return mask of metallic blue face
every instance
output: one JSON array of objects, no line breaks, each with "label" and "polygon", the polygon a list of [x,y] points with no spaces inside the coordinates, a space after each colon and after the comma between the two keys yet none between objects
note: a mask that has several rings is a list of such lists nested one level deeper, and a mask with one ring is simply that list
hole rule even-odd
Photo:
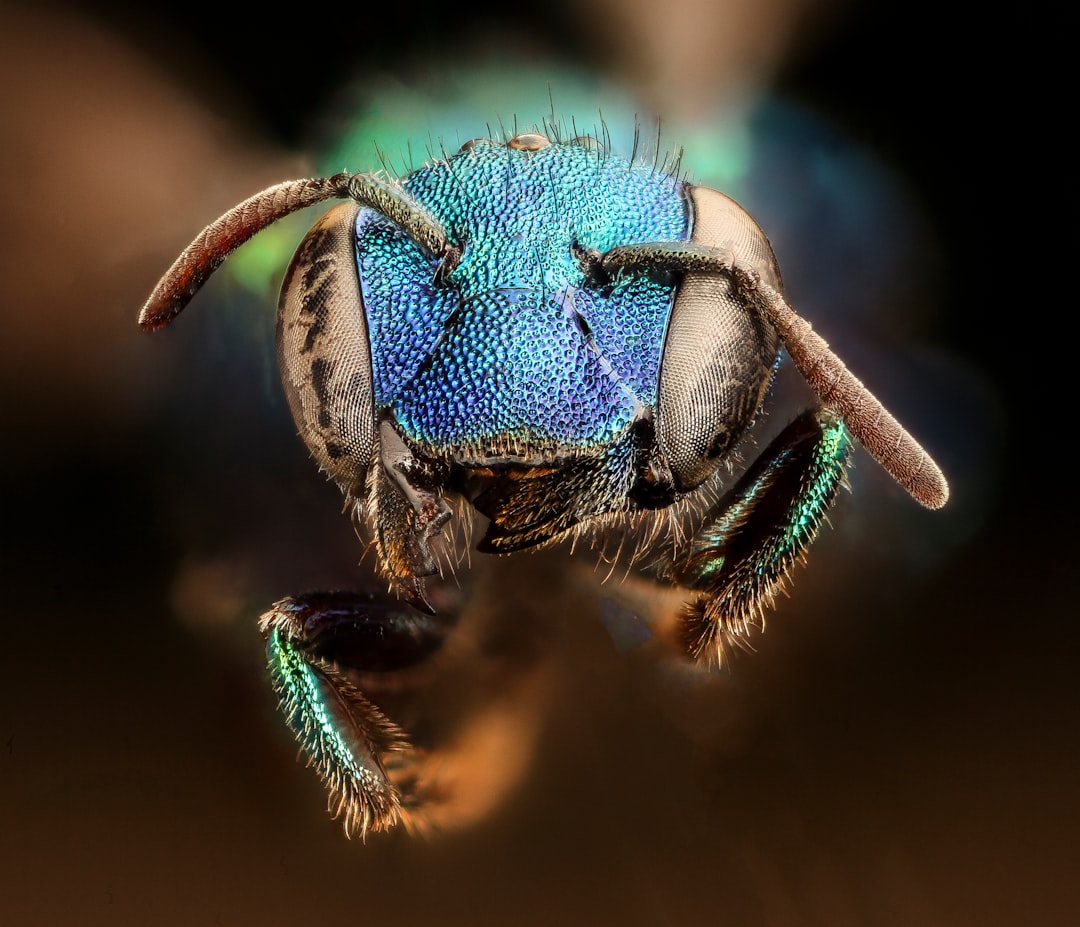
[{"label": "metallic blue face", "polygon": [[586,144],[555,144],[530,151],[481,139],[454,155],[409,175],[404,190],[439,223],[462,249],[461,261],[445,279],[437,280],[437,261],[391,221],[372,209],[361,209],[356,222],[359,278],[370,338],[375,411],[391,414],[405,438],[429,457],[475,462],[512,458],[546,459],[612,445],[642,411],[657,404],[662,349],[676,286],[660,274],[621,275],[596,285],[581,257],[586,252],[603,253],[619,245],[687,239],[690,220],[683,182],[650,167],[632,163]]}]

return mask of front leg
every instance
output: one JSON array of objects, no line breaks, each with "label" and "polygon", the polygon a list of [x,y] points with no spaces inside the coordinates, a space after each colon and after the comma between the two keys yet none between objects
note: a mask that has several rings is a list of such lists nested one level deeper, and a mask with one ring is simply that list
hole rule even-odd
[{"label": "front leg", "polygon": [[399,821],[408,802],[388,776],[385,762],[405,756],[411,749],[405,733],[361,692],[356,680],[404,669],[419,662],[441,646],[445,630],[433,618],[407,605],[357,593],[319,593],[278,601],[259,621],[266,642],[271,679],[288,722],[306,756],[331,793],[330,811],[342,818],[347,834],[387,830]]},{"label": "front leg", "polygon": [[787,426],[717,505],[694,536],[689,551],[660,570],[666,579],[700,593],[689,605],[683,624],[689,651],[697,660],[722,662],[725,649],[736,646],[747,650],[751,628],[763,626],[763,613],[815,537],[845,475],[852,442],[843,421],[833,412],[827,408],[806,412]]}]

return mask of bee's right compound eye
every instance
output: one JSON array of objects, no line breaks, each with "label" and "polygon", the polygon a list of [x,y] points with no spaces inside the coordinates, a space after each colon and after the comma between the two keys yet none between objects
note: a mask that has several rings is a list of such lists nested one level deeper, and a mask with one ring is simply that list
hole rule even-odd
[{"label": "bee's right compound eye", "polygon": [[334,207],[313,226],[298,248],[284,280],[279,304],[277,346],[280,372],[292,414],[304,440],[319,466],[347,493],[363,497],[366,476],[376,442],[372,371],[368,328],[359,285],[356,252],[356,220],[359,208],[351,202]]}]

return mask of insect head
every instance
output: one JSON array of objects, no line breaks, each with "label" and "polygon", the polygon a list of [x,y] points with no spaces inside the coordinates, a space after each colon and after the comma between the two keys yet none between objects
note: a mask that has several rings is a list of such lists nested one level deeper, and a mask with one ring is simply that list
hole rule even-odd
[{"label": "insect head", "polygon": [[[478,551],[505,554],[569,539],[622,538],[635,555],[648,549],[651,577],[686,590],[685,639],[694,659],[718,662],[726,646],[740,645],[813,539],[844,477],[854,439],[922,505],[937,509],[949,496],[944,476],[929,456],[785,301],[773,248],[751,216],[726,195],[613,154],[591,137],[563,141],[537,133],[471,143],[395,181],[368,172],[286,182],[254,195],[206,228],[169,270],[144,307],[139,324],[152,330],[169,324],[230,252],[282,216],[327,200],[345,200],[319,219],[300,245],[285,278],[278,311],[277,350],[283,385],[298,429],[317,465],[340,487],[357,530],[373,549],[375,568],[396,595],[316,594],[280,601],[261,619],[272,677],[291,727],[328,785],[349,832],[385,829],[407,814],[410,797],[387,773],[387,763],[409,751],[409,737],[362,692],[362,671],[392,672],[438,647],[426,583],[439,573],[446,535],[476,530]],[[783,348],[819,399],[733,480],[729,472],[742,438],[761,410]]]}]

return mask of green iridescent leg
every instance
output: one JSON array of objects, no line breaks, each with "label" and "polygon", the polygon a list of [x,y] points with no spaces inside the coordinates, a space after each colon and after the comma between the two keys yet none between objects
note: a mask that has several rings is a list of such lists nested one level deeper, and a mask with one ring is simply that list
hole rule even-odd
[{"label": "green iridescent leg", "polygon": [[433,652],[442,642],[441,630],[430,617],[404,604],[355,593],[321,593],[278,601],[260,620],[260,628],[266,640],[270,676],[288,723],[310,764],[317,771],[331,793],[330,811],[342,819],[348,835],[387,830],[401,819],[403,799],[387,775],[383,759],[410,749],[406,734],[361,693],[356,680],[404,668]]},{"label": "green iridescent leg", "polygon": [[817,533],[845,475],[852,441],[840,417],[826,408],[804,413],[783,430],[719,504],[694,537],[690,552],[665,570],[671,581],[701,594],[689,605],[684,627],[689,648],[696,659],[721,663],[727,647],[748,648],[751,629],[763,626],[763,613]]}]

